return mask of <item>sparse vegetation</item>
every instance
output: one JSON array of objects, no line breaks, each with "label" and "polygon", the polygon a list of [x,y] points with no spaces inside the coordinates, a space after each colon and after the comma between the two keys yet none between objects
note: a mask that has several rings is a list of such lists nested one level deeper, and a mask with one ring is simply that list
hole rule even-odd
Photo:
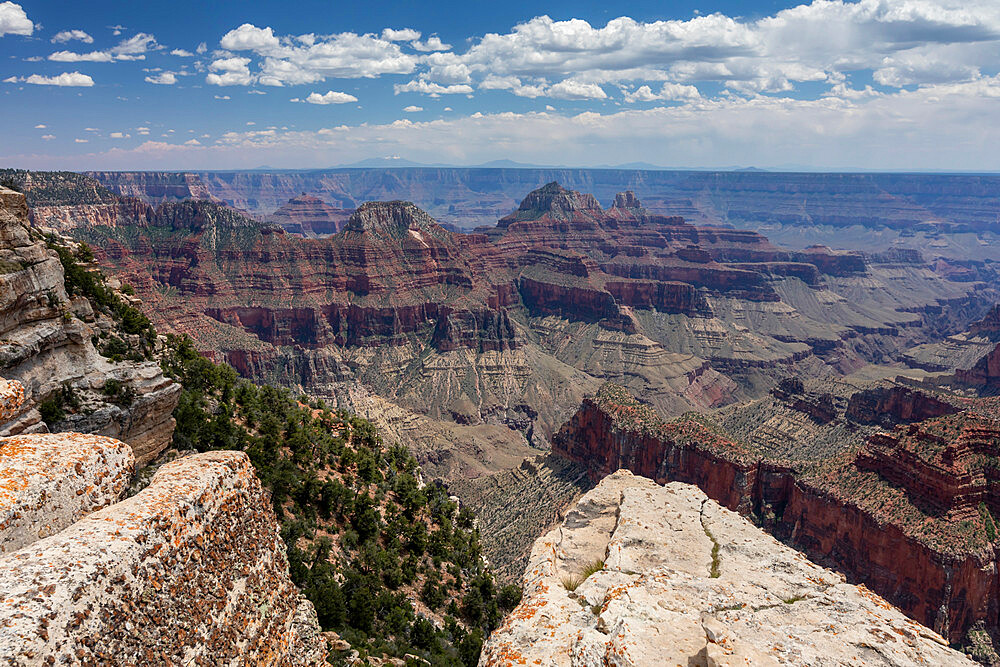
[{"label": "sparse vegetation", "polygon": [[561,582],[565,589],[569,591],[574,591],[589,577],[604,568],[604,560],[596,560],[587,564],[580,573],[563,576]]},{"label": "sparse vegetation", "polygon": [[237,449],[248,453],[263,484],[268,488],[287,548],[291,578],[315,604],[322,628],[336,631],[364,656],[416,654],[436,665],[476,665],[484,639],[521,597],[516,585],[499,588],[480,556],[478,534],[472,513],[457,506],[441,484],[421,485],[415,459],[402,446],[386,447],[374,427],[365,420],[304,397],[294,398],[286,391],[241,380],[231,367],[215,364],[198,354],[189,339],[169,336],[162,364],[165,371],[185,387],[176,411],[175,446],[180,449]]}]

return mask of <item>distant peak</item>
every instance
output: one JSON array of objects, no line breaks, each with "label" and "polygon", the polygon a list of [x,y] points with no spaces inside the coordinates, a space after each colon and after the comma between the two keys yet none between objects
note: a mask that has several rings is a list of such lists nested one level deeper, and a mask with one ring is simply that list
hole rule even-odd
[{"label": "distant peak", "polygon": [[618,209],[641,209],[642,207],[640,200],[635,195],[633,191],[629,190],[628,191],[617,193],[613,204],[611,208]]},{"label": "distant peak", "polygon": [[398,236],[403,234],[408,230],[430,230],[438,225],[435,220],[429,215],[411,202],[397,201],[388,202],[367,202],[361,205],[351,216],[343,231],[364,233],[381,236]]},{"label": "distant peak", "polygon": [[514,221],[521,221],[534,220],[546,215],[559,219],[570,219],[575,212],[585,212],[599,215],[603,213],[603,209],[593,195],[578,192],[566,189],[557,182],[553,181],[529,193],[521,203],[517,211],[503,219],[507,224]]}]

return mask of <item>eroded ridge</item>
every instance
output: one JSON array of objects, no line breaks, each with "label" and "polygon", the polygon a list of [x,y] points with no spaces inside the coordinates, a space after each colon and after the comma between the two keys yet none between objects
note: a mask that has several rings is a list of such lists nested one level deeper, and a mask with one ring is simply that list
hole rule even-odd
[{"label": "eroded ridge", "polygon": [[[862,586],[848,585],[841,575],[818,566],[712,500],[696,487],[676,482],[662,486],[623,470],[610,475],[583,497],[564,522],[536,542],[525,577],[525,597],[484,646],[480,667],[527,664],[587,666],[609,665],[812,665],[879,664],[887,665],[975,664],[949,648],[941,636],[913,621]],[[596,553],[604,559],[601,568],[573,584],[567,576]]]},{"label": "eroded ridge", "polygon": [[146,490],[133,497],[93,513],[64,530],[0,558],[0,653],[17,665],[52,664],[157,664],[272,665],[317,664],[316,646],[309,646],[302,630],[316,627],[315,614],[308,602],[303,603],[288,574],[285,552],[273,513],[247,456],[239,452],[212,452],[185,457],[161,467]]}]

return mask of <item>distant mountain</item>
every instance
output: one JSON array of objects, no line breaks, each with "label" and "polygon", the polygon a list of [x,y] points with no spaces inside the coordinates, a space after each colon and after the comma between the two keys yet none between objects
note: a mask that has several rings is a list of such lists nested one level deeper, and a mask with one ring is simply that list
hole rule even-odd
[{"label": "distant mountain", "polygon": [[438,166],[440,165],[430,165],[416,162],[396,156],[388,156],[390,157],[370,158],[349,164],[341,165],[336,168],[375,168],[398,167],[417,167]]}]

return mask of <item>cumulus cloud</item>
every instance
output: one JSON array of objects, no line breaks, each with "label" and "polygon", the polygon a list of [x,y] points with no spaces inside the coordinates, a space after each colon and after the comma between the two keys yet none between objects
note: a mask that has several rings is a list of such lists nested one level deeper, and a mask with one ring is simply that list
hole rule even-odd
[{"label": "cumulus cloud", "polygon": [[607,94],[599,85],[592,83],[586,83],[567,79],[556,84],[548,88],[546,94],[551,97],[570,100],[607,99]]},{"label": "cumulus cloud", "polygon": [[114,59],[110,53],[102,51],[95,51],[87,53],[78,53],[67,51],[58,51],[48,55],[48,60],[58,62],[110,62]]},{"label": "cumulus cloud", "polygon": [[403,108],[403,112],[410,113],[420,112],[424,110],[423,107],[418,106],[414,105],[410,105]]},{"label": "cumulus cloud", "polygon": [[519,96],[549,96],[576,99],[603,99],[596,88],[608,83],[622,88],[624,101],[695,99],[689,89],[658,91],[663,82],[699,87],[708,84],[750,96],[791,91],[808,82],[837,83],[858,70],[873,70],[876,84],[891,87],[971,80],[997,71],[997,55],[1000,50],[1000,4],[992,0],[814,0],[759,19],[736,18],[719,13],[682,20],[640,22],[623,15],[600,26],[578,19],[558,21],[543,15],[514,26],[508,33],[487,33],[462,53],[432,53],[422,59],[417,79],[441,85],[468,84],[484,90],[506,90]]},{"label": "cumulus cloud", "polygon": [[356,97],[346,93],[333,91],[329,91],[324,94],[313,92],[303,101],[311,104],[324,105],[349,103],[358,101]]},{"label": "cumulus cloud", "polygon": [[387,28],[382,31],[382,39],[389,41],[411,41],[418,40],[421,36],[421,32],[409,28],[401,29],[395,29]]},{"label": "cumulus cloud", "polygon": [[52,37],[51,42],[54,43],[66,43],[72,41],[80,41],[87,44],[93,43],[93,37],[84,31],[76,29],[60,31]]},{"label": "cumulus cloud", "polygon": [[182,49],[174,49],[170,51],[170,55],[181,57],[193,57],[196,55],[189,51]]},{"label": "cumulus cloud", "polygon": [[169,72],[163,72],[159,74],[145,77],[146,82],[159,85],[173,85],[177,83],[177,78],[175,73]]},{"label": "cumulus cloud", "polygon": [[132,136],[126,133],[120,132],[112,132],[109,136],[114,139],[120,139],[129,138]]},{"label": "cumulus cloud", "polygon": [[298,85],[319,82],[329,78],[372,78],[387,74],[408,74],[416,68],[418,60],[416,55],[404,53],[396,39],[415,39],[420,36],[416,31],[387,29],[381,36],[348,32],[322,36],[278,37],[270,27],[261,28],[247,23],[226,33],[220,41],[221,47],[231,52],[251,52],[256,58],[259,71],[245,78],[245,85],[255,82],[268,86]]},{"label": "cumulus cloud", "polygon": [[650,86],[644,85],[631,92],[626,91],[623,95],[624,100],[629,103],[671,100],[679,101],[686,100],[699,100],[701,96],[696,86],[665,82],[658,92],[654,93]]},{"label": "cumulus cloud", "polygon": [[416,39],[411,41],[411,45],[416,51],[427,52],[446,51],[452,48],[450,44],[446,44],[437,36],[432,36],[423,42]]},{"label": "cumulus cloud", "polygon": [[243,57],[232,57],[214,60],[208,67],[213,71],[206,75],[206,82],[212,85],[224,86],[235,85],[249,85],[253,79],[248,66],[250,59]]},{"label": "cumulus cloud", "polygon": [[425,94],[435,97],[445,94],[469,94],[473,92],[472,86],[464,84],[457,84],[445,86],[422,79],[411,81],[405,84],[394,84],[394,90],[395,94],[414,92]]},{"label": "cumulus cloud", "polygon": [[88,75],[75,71],[68,73],[63,73],[53,76],[45,76],[34,74],[19,80],[32,85],[43,85],[65,87],[90,87],[94,86],[94,80]]},{"label": "cumulus cloud", "polygon": [[28,36],[32,35],[34,31],[34,24],[27,16],[21,5],[8,1],[0,3],[0,37],[9,34]]},{"label": "cumulus cloud", "polygon": [[75,138],[73,142],[80,144],[84,143],[88,143],[88,139],[79,138]]}]

